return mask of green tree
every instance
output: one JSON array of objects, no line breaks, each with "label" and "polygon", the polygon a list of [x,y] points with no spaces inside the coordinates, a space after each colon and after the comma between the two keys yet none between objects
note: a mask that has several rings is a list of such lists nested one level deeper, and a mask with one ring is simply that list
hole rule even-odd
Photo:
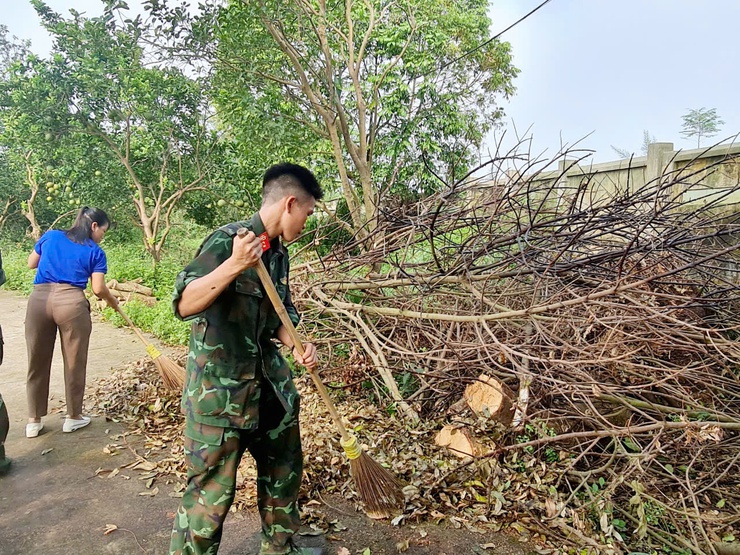
[{"label": "green tree", "polygon": [[20,179],[15,167],[14,168],[9,158],[7,150],[0,147],[0,229],[3,229],[7,223],[11,220],[18,210],[18,204],[19,190],[18,183]]},{"label": "green tree", "polygon": [[[18,166],[13,164],[7,150],[0,143],[0,229],[2,229],[11,217],[17,212],[19,200],[21,193],[18,183],[23,181]],[[30,41],[22,41],[16,37],[8,35],[8,28],[4,25],[0,25],[0,82],[5,81],[12,65],[28,56]],[[0,119],[0,133],[2,133],[2,123]]]},{"label": "green tree", "polygon": [[[159,65],[154,50],[146,48],[146,27],[139,18],[127,19],[122,11],[125,5],[108,3],[102,17],[88,18],[70,9],[71,19],[64,19],[39,0],[32,3],[55,42],[49,60],[30,56],[25,63],[15,64],[3,89],[4,144],[10,145],[36,174],[49,168],[70,184],[64,185],[65,195],[68,187],[85,194],[85,203],[96,197],[131,213],[141,232],[145,248],[157,262],[172,226],[172,215],[182,198],[192,192],[206,190],[212,165],[212,153],[218,137],[207,121],[213,114],[202,92],[206,84],[172,65]],[[27,181],[34,201],[32,179],[40,188],[38,175]],[[66,200],[73,206],[80,196]]]},{"label": "green tree", "polygon": [[697,137],[697,148],[701,148],[701,141],[703,137],[710,137],[716,135],[720,130],[721,126],[725,123],[717,114],[715,109],[709,109],[702,108],[698,109],[692,109],[686,114],[682,116],[683,122],[681,134],[686,138]]},{"label": "green tree", "polygon": [[20,209],[30,225],[30,235],[37,240],[44,228],[54,225],[60,219],[75,212],[82,203],[104,206],[109,210],[115,206],[115,201],[124,205],[121,194],[125,189],[124,182],[116,176],[112,157],[99,141],[88,134],[76,132],[70,124],[67,107],[69,93],[54,73],[51,62],[30,54],[27,58],[14,64],[0,87],[2,94],[2,109],[0,113],[0,141],[3,146],[8,168],[13,171],[16,184],[15,193]]},{"label": "green tree", "polygon": [[285,153],[325,168],[331,162],[348,213],[346,227],[363,238],[373,231],[383,195],[416,196],[458,178],[467,171],[486,133],[503,115],[493,100],[514,93],[512,82],[518,71],[512,65],[508,43],[489,39],[488,1],[416,0],[404,3],[382,0],[328,3],[324,1],[232,0],[218,17],[217,103],[221,118],[248,144],[265,151],[265,156]]}]

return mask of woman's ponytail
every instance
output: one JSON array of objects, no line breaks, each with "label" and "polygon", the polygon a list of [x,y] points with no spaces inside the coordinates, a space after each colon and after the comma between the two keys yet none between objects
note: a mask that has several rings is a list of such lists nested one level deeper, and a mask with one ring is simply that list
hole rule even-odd
[{"label": "woman's ponytail", "polygon": [[74,242],[84,244],[91,239],[92,233],[92,223],[95,222],[101,227],[110,225],[109,219],[106,213],[100,209],[85,206],[80,209],[73,225],[65,232],[68,238]]}]

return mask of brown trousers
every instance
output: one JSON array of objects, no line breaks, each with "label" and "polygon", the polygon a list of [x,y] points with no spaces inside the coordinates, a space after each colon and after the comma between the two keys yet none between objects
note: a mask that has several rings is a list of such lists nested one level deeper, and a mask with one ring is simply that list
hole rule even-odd
[{"label": "brown trousers", "polygon": [[47,415],[51,366],[57,330],[59,330],[63,358],[67,412],[71,416],[81,415],[85,384],[89,342],[92,327],[89,304],[82,289],[69,284],[36,284],[28,301],[25,325],[25,331],[28,355],[27,397],[30,418],[40,418]]}]

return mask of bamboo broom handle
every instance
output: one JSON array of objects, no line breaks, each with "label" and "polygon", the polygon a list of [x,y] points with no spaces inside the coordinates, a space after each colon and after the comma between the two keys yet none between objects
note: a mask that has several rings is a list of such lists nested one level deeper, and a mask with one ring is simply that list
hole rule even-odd
[{"label": "bamboo broom handle", "polygon": [[116,305],[116,309],[117,311],[127,323],[130,327],[137,335],[142,342],[147,345],[150,343],[143,335],[134,324],[131,320],[122,310],[120,306]]},{"label": "bamboo broom handle", "polygon": [[[305,351],[302,341],[289,316],[285,307],[276,290],[271,277],[264,265],[263,261],[259,259],[257,267],[257,272],[266,292],[272,303],[283,325],[288,332],[295,347],[302,357]],[[352,441],[352,436],[348,433],[334,404],[330,397],[326,388],[316,372],[309,370],[311,377],[335,424],[338,429],[343,440],[346,442]]]}]

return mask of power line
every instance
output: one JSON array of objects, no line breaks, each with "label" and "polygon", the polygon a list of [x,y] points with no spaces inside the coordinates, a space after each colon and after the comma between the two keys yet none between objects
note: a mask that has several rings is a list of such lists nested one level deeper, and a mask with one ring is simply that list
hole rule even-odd
[{"label": "power line", "polygon": [[506,32],[514,27],[529,17],[552,0],[544,0],[544,1],[522,17],[489,39],[480,44],[474,48],[464,53],[458,57],[435,69],[425,74],[419,75],[425,77],[431,73],[440,71],[472,54],[498,38]]}]

